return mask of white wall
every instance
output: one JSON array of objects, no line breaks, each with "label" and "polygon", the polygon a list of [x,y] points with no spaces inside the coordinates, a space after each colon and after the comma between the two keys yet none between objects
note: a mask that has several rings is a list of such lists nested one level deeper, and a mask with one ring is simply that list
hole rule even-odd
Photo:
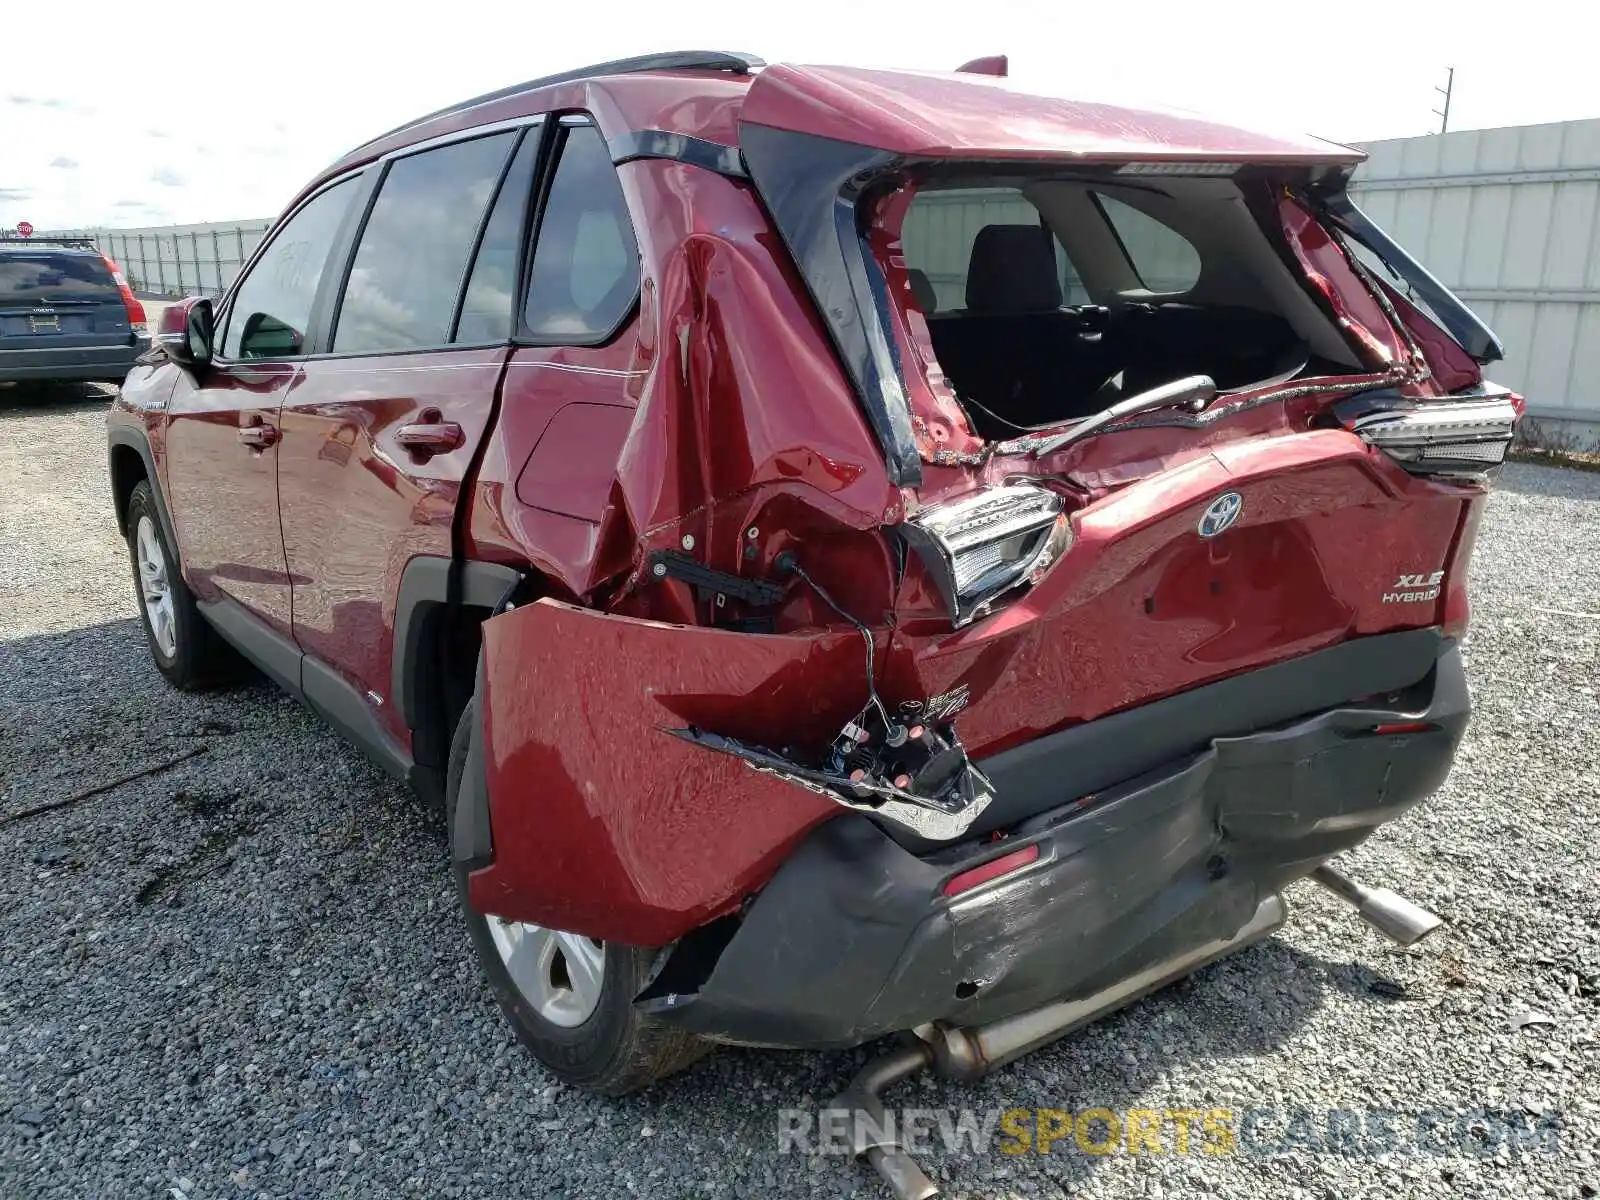
[{"label": "white wall", "polygon": [[1508,356],[1489,370],[1490,377],[1527,395],[1530,413],[1549,431],[1563,431],[1586,443],[1600,441],[1600,120],[1451,133],[1371,143],[1353,189],[1359,205],[1475,310],[1502,339]]}]

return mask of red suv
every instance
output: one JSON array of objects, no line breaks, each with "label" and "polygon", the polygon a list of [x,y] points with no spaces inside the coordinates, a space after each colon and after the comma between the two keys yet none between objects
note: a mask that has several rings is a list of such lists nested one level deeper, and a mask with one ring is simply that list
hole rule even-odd
[{"label": "red suv", "polygon": [[570,1082],[613,1093],[644,1085],[716,1042],[828,1048],[915,1028],[918,1059],[969,1074],[1272,930],[1286,883],[1314,874],[1402,939],[1421,933],[1428,915],[1322,867],[1441,784],[1469,714],[1458,645],[1468,620],[1467,565],[1491,467],[1502,459],[1522,400],[1481,378],[1501,347],[1474,315],[1360,213],[1345,193],[1357,150],[1016,91],[989,62],[952,74],[777,65],[726,53],[679,53],[613,63],[509,88],[422,118],[356,149],[304,189],[222,301],[176,305],[109,418],[112,481],[157,666],[179,688],[216,679],[235,649],[448,811],[453,855],[473,942],[506,1013],[539,1059]]}]

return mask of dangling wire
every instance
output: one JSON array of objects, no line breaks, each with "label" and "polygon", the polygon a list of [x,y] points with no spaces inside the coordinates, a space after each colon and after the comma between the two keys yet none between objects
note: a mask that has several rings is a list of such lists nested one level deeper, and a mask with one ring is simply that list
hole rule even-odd
[{"label": "dangling wire", "polygon": [[787,560],[783,565],[807,583],[825,604],[861,632],[866,646],[866,683],[870,705],[876,708],[886,727],[892,727],[895,723],[890,717],[876,690],[874,679],[875,665],[875,641],[870,628],[836,602],[826,590],[810,576],[791,553],[783,556]]}]

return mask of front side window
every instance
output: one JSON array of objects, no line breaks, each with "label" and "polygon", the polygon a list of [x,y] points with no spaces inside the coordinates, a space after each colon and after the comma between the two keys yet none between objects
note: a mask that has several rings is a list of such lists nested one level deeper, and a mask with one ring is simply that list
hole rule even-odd
[{"label": "front side window", "polygon": [[1126,203],[1096,192],[1095,198],[1118,236],[1129,262],[1145,287],[1151,292],[1173,294],[1189,292],[1199,280],[1201,266],[1198,252],[1188,240],[1155,218]]},{"label": "front side window", "polygon": [[230,359],[289,358],[304,353],[305,339],[318,287],[341,223],[355,193],[353,177],[330,187],[307,202],[281,229],[235,291],[223,344],[223,356]]},{"label": "front side window", "polygon": [[343,353],[376,353],[447,345],[468,261],[516,134],[508,132],[413,154],[394,161],[385,176],[360,239],[337,318],[331,349]]},{"label": "front side window", "polygon": [[588,125],[567,127],[540,227],[523,319],[531,335],[551,342],[589,343],[608,337],[629,313],[637,299],[640,283],[639,252],[621,185],[600,132]]}]

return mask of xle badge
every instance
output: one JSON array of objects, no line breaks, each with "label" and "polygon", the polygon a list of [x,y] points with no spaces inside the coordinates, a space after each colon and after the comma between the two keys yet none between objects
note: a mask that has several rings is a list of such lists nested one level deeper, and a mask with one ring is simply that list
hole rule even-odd
[{"label": "xle badge", "polygon": [[1242,511],[1242,498],[1237,492],[1229,492],[1216,497],[1207,507],[1197,527],[1198,534],[1203,538],[1210,538],[1219,534],[1234,524]]},{"label": "xle badge", "polygon": [[1439,598],[1444,571],[1437,571],[1427,575],[1401,575],[1393,586],[1394,590],[1383,593],[1382,603],[1414,603],[1431,601]]}]

